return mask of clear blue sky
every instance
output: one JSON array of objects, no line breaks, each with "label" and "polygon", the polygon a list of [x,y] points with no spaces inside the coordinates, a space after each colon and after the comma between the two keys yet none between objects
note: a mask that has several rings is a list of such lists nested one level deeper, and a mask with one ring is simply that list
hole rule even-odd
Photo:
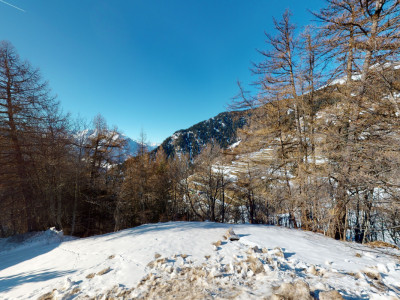
[{"label": "clear blue sky", "polygon": [[21,57],[28,60],[35,66],[40,68],[44,78],[49,81],[50,86],[59,99],[64,110],[91,120],[97,113],[101,113],[110,125],[115,125],[130,137],[137,138],[143,128],[150,142],[161,142],[175,131],[186,128],[198,122],[209,118],[225,110],[231,99],[237,92],[236,80],[240,80],[246,84],[254,81],[249,70],[251,63],[262,59],[255,49],[264,49],[264,31],[271,32],[273,15],[278,19],[287,7],[293,12],[293,21],[300,26],[308,24],[312,17],[306,9],[317,10],[324,4],[322,0],[118,0],[4,0],[25,10],[24,12],[0,2],[0,39],[8,40],[15,46]]}]

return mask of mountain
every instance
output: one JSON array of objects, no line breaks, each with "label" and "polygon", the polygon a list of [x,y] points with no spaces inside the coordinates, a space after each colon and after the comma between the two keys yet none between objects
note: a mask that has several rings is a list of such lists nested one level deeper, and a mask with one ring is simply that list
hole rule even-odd
[{"label": "mountain", "polygon": [[[157,149],[162,148],[168,156],[174,155],[176,153],[188,153],[192,157],[196,156],[206,144],[215,141],[224,149],[237,142],[237,130],[245,126],[251,114],[249,110],[245,111],[239,111],[223,112],[214,117],[196,124],[186,129],[178,130],[174,134],[163,141],[162,144],[148,143],[144,144],[149,152]],[[141,145],[140,141],[134,140],[123,134],[118,134],[116,138],[122,137],[127,143],[124,152],[125,158],[136,155],[137,151]],[[96,131],[92,129],[86,129],[74,135],[77,137],[83,137],[87,138],[96,134]]]},{"label": "mountain", "polygon": [[192,157],[196,156],[206,144],[214,141],[218,143],[222,148],[226,148],[237,142],[237,130],[245,126],[251,113],[248,111],[234,111],[230,112],[223,112],[214,117],[196,124],[186,129],[178,130],[171,136],[164,140],[160,147],[163,149],[168,156],[173,155],[176,153],[188,153]]},{"label": "mountain", "polygon": [[[123,134],[120,136],[127,141],[126,151],[125,149],[127,155],[134,156],[136,155],[137,151],[142,144],[140,141],[134,140]],[[144,144],[149,152],[155,149],[159,146],[159,144],[151,143],[146,143]]]},{"label": "mountain", "polygon": [[[127,158],[131,156],[136,156],[137,152],[139,148],[142,144],[140,141],[134,140],[124,134],[118,133],[114,136],[114,139],[118,139],[120,138],[126,141],[126,145],[123,152],[125,158]],[[77,138],[82,138],[87,139],[96,135],[96,129],[85,129],[75,134],[76,139]],[[158,144],[150,143],[146,143],[144,144],[148,151],[151,151],[155,149],[159,146]]]},{"label": "mountain", "polygon": [[[400,278],[399,250],[385,247],[384,243],[372,246],[333,240],[320,234],[275,226],[253,225],[237,225],[206,222],[169,222],[146,225],[98,236],[72,240],[53,229],[43,232],[30,233],[0,240],[0,299],[310,299],[398,299]],[[230,226],[240,239],[235,241],[224,239]]]},{"label": "mountain", "polygon": [[[192,157],[196,156],[206,144],[215,141],[223,148],[225,149],[238,142],[237,137],[237,130],[242,128],[247,124],[250,117],[253,113],[251,109],[242,111],[223,112],[214,117],[196,124],[186,129],[179,130],[162,142],[161,146],[168,156],[178,153],[188,153]],[[338,100],[331,94],[337,85],[343,85],[346,81],[346,76],[332,81],[318,89],[318,98],[314,104],[314,111],[320,111],[338,102]],[[375,65],[370,68],[372,69],[392,68],[395,70],[400,70],[400,62],[396,62],[392,64],[388,63],[382,66]],[[361,74],[355,73],[352,78],[355,82],[361,79]],[[287,114],[293,114],[293,111],[288,111]],[[247,146],[243,143],[242,147]],[[322,96],[323,92],[326,95]]]}]

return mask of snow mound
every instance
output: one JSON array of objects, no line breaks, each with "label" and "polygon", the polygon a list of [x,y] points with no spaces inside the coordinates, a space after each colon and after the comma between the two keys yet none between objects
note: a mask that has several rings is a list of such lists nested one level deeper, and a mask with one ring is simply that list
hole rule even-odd
[{"label": "snow mound", "polygon": [[[374,299],[400,299],[400,251],[396,249],[378,249],[352,243],[339,242],[317,234],[271,226],[255,225],[235,225],[193,222],[170,222],[145,225],[115,233],[70,241],[66,241],[55,232],[46,232],[27,248],[16,248],[0,253],[0,299],[69,299],[185,299]],[[239,240],[231,241],[225,234],[232,229]]]},{"label": "snow mound", "polygon": [[48,245],[54,243],[58,243],[75,239],[77,238],[69,236],[64,236],[63,231],[58,231],[53,227],[43,232],[33,232],[22,234],[15,235],[11,237],[5,238],[0,238],[0,253],[6,251],[40,246],[41,245]]}]

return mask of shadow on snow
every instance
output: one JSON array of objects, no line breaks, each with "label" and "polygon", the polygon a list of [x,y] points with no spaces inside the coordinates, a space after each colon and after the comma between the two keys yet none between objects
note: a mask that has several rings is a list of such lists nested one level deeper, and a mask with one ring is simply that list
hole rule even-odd
[{"label": "shadow on snow", "polygon": [[[46,245],[24,247],[20,249],[17,249],[8,251],[0,252],[0,272],[8,268],[41,255],[51,251],[60,245],[60,243],[54,243]],[[0,277],[0,286],[3,284],[2,279],[4,278]]]},{"label": "shadow on snow", "polygon": [[38,271],[26,273],[21,273],[14,275],[4,277],[0,277],[0,293],[8,291],[13,289],[13,288],[22,284],[28,283],[45,281],[66,275],[71,273],[74,271],[58,271],[42,270],[38,270]]}]

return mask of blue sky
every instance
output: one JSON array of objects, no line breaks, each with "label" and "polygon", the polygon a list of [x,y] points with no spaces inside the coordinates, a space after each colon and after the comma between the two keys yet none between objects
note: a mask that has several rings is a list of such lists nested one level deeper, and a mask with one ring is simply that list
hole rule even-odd
[{"label": "blue sky", "polygon": [[237,94],[237,79],[249,85],[254,79],[250,71],[251,63],[262,59],[255,49],[265,49],[264,31],[272,33],[272,16],[279,18],[287,7],[293,12],[293,21],[300,26],[308,24],[312,17],[306,9],[317,10],[323,5],[324,0],[282,0],[278,1],[268,0],[4,0],[25,10],[24,12],[0,2],[0,39],[8,40],[15,46],[21,57],[30,61],[35,67],[39,67],[43,75],[58,98],[64,110],[91,120],[98,113],[102,114],[110,125],[117,125],[120,130],[132,138],[138,138],[141,130],[145,132],[149,141],[160,142],[177,130],[186,128],[226,110],[231,98]]}]

